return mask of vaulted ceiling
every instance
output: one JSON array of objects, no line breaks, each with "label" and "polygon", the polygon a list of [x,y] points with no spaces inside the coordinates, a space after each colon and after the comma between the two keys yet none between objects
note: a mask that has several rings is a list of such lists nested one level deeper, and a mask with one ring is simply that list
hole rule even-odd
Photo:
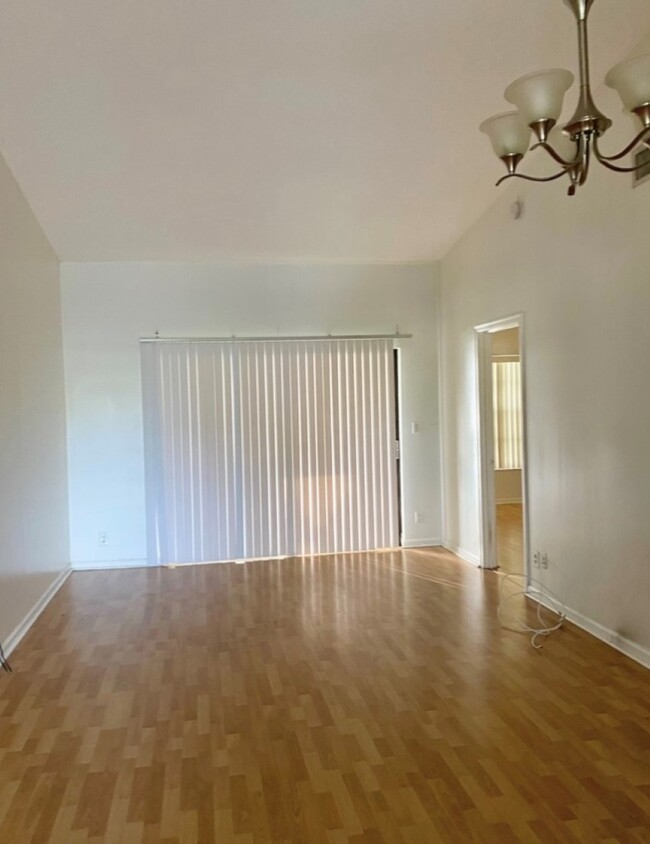
[{"label": "vaulted ceiling", "polygon": [[[0,5],[0,148],[61,260],[197,260],[420,261],[438,258],[495,199],[494,179],[502,173],[477,125],[485,117],[504,108],[501,91],[520,74],[547,66],[576,67],[574,20],[561,0],[188,0],[5,0]],[[598,79],[650,29],[649,0],[596,0],[592,16],[593,73]],[[620,105],[607,94],[601,100],[613,116],[620,116]]]}]

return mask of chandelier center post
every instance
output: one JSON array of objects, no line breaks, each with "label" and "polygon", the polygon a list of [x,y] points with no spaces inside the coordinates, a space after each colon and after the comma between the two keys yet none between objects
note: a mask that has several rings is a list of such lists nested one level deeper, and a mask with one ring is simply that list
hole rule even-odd
[{"label": "chandelier center post", "polygon": [[572,10],[578,20],[586,20],[590,10],[595,0],[563,0]]}]

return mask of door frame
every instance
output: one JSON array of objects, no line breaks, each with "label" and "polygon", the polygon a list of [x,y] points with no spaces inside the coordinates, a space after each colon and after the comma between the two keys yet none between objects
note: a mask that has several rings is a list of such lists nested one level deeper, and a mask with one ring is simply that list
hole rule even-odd
[{"label": "door frame", "polygon": [[523,312],[475,326],[477,377],[478,394],[477,399],[478,415],[479,497],[481,546],[480,566],[491,570],[497,567],[496,550],[496,509],[494,475],[494,444],[492,363],[490,335],[511,328],[519,328],[519,349],[521,373],[522,427],[522,501],[524,572],[527,587],[530,579],[529,515],[527,410],[525,321]]}]

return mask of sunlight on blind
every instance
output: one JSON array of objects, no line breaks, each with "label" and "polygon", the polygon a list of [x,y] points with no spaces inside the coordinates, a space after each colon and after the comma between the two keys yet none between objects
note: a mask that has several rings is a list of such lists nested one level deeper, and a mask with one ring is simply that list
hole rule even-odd
[{"label": "sunlight on blind", "polygon": [[397,491],[395,453],[393,341],[371,339],[338,341],[159,343],[142,344],[149,562],[208,561],[363,550],[397,545]]},{"label": "sunlight on blind", "polygon": [[521,366],[519,362],[492,362],[493,378],[494,436],[495,469],[522,469],[522,419],[521,396]]}]

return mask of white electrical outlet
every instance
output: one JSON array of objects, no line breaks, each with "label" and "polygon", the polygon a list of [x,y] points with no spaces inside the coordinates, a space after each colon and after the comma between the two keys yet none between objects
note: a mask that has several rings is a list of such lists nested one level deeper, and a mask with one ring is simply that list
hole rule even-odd
[{"label": "white electrical outlet", "polygon": [[414,523],[419,524],[423,522],[423,514],[419,511],[415,511],[414,514]]},{"label": "white electrical outlet", "polygon": [[540,553],[539,551],[535,551],[533,555],[533,567],[538,568],[540,567]]},{"label": "white electrical outlet", "polygon": [[541,567],[544,569],[548,569],[549,565],[548,555],[545,551],[541,556]]},{"label": "white electrical outlet", "polygon": [[108,534],[105,532],[100,532],[98,535],[98,544],[101,546],[107,546],[108,544]]}]

